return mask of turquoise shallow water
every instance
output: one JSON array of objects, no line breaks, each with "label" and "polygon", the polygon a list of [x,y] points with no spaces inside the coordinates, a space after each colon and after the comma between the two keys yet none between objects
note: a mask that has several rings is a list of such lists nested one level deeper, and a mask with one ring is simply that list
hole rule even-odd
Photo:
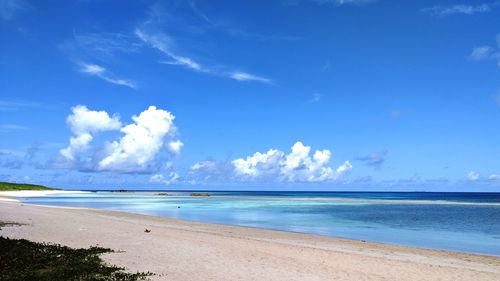
[{"label": "turquoise shallow water", "polygon": [[156,192],[129,192],[125,193],[107,192],[70,194],[25,198],[21,199],[27,203],[61,206],[75,206],[105,209],[205,222],[273,229],[308,233],[413,246],[484,254],[500,256],[500,193],[402,193],[292,192],[210,192],[211,197],[190,197],[189,193],[169,192],[169,196],[160,195]]}]

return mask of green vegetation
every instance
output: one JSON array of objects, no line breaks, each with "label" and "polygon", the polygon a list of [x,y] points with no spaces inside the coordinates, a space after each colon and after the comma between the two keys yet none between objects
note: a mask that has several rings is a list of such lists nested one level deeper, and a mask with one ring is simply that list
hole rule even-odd
[{"label": "green vegetation", "polygon": [[27,184],[23,184],[4,182],[0,182],[0,191],[11,191],[30,190],[59,190],[55,188],[51,188],[40,185]]},{"label": "green vegetation", "polygon": [[112,281],[127,281],[146,280],[150,273],[127,273],[123,271],[123,268],[107,265],[103,262],[99,255],[105,253],[112,252],[111,248],[91,247],[87,249],[73,249],[65,246],[42,243],[37,243],[22,239],[12,239],[0,237],[0,280],[3,281],[49,281],[58,280],[63,281],[68,280],[95,281],[93,280]]},{"label": "green vegetation", "polygon": [[[105,253],[114,252],[110,249],[97,247],[91,247],[87,249],[73,249],[65,246],[43,243],[37,243],[22,239],[13,239],[5,238],[0,236],[0,281],[78,281],[130,281],[147,280],[151,273],[130,273],[124,272],[122,268],[105,264],[100,257],[101,254]],[[20,225],[16,223],[0,221],[0,227],[5,226]]]}]

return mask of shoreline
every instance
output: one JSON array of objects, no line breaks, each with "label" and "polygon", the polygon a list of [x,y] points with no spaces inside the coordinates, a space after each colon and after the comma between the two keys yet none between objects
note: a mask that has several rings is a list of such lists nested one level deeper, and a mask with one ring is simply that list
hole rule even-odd
[{"label": "shoreline", "polygon": [[[22,191],[0,191],[0,201],[11,202],[16,202],[29,205],[43,207],[66,209],[84,209],[89,210],[114,212],[133,215],[171,219],[183,222],[203,223],[218,226],[230,226],[248,228],[258,230],[264,230],[310,235],[324,237],[329,237],[335,239],[340,239],[365,243],[373,243],[399,247],[405,247],[417,249],[436,251],[442,251],[450,253],[475,255],[500,258],[500,254],[487,253],[479,251],[476,252],[472,251],[449,249],[442,247],[427,247],[419,245],[415,245],[402,243],[372,240],[364,238],[356,238],[322,234],[304,232],[298,231],[278,229],[269,227],[249,226],[226,223],[218,223],[187,219],[183,218],[175,218],[130,211],[116,211],[100,208],[69,206],[60,206],[40,204],[26,203],[17,198],[30,197],[36,197],[47,196],[57,194],[79,194],[94,193],[90,191],[74,190],[24,190]],[[455,205],[462,205],[473,204],[466,202],[446,202],[446,204]],[[473,203],[476,205],[498,205],[499,203]],[[349,199],[353,201],[358,199]],[[407,200],[398,200],[401,201],[409,201]]]},{"label": "shoreline", "polygon": [[[206,280],[256,280],[331,280],[333,275],[337,280],[358,280],[368,278],[372,280],[500,280],[500,257],[418,248],[299,233],[195,222],[129,213],[86,208],[60,207],[36,205],[2,201],[0,205],[0,220],[22,223],[27,225],[2,228],[0,235],[12,238],[23,238],[38,242],[51,242],[76,247],[85,247],[96,245],[112,248],[118,252],[104,255],[105,260],[133,271],[151,271],[157,273],[152,280],[163,280],[166,276],[171,280],[192,280],[199,276],[207,276]],[[150,229],[152,233],[145,233],[144,229]]]}]

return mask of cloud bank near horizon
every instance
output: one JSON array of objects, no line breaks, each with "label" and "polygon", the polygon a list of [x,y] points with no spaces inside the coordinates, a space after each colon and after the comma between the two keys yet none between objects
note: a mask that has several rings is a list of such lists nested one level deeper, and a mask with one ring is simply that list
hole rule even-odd
[{"label": "cloud bank near horizon", "polygon": [[[330,167],[331,151],[327,149],[312,152],[311,148],[298,141],[292,146],[289,154],[277,149],[271,149],[264,153],[256,152],[252,155],[232,160],[224,164],[213,160],[202,161],[192,165],[188,171],[183,173],[173,169],[172,159],[179,155],[184,145],[177,137],[177,129],[174,124],[175,116],[169,111],[150,106],[138,115],[132,116],[132,123],[124,124],[117,113],[112,115],[105,111],[92,110],[83,105],[76,105],[71,110],[71,114],[67,117],[66,122],[72,133],[67,147],[60,149],[60,158],[57,163],[60,168],[89,172],[134,173],[151,174],[150,183],[158,183],[171,184],[177,182],[189,183],[208,182],[212,179],[245,182],[249,181],[274,182],[331,182],[343,180],[347,177],[352,169],[352,164],[348,161],[336,168]],[[104,145],[94,145],[95,138],[104,138]],[[162,152],[169,156],[168,160],[159,156]],[[111,133],[104,136],[100,135],[106,132]],[[116,139],[115,134],[122,134]]]}]

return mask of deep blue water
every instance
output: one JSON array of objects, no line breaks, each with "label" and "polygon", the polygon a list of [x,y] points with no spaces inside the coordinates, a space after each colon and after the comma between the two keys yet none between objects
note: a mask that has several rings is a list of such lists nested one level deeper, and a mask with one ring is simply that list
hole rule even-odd
[{"label": "deep blue water", "polygon": [[188,192],[168,192],[170,196],[159,196],[157,192],[129,192],[125,193],[105,192],[57,195],[41,197],[24,198],[23,202],[61,206],[78,206],[122,211],[204,222],[284,230],[413,246],[494,255],[500,256],[500,193],[437,193],[419,192],[405,193],[383,192],[210,192],[211,197],[191,197]]}]

